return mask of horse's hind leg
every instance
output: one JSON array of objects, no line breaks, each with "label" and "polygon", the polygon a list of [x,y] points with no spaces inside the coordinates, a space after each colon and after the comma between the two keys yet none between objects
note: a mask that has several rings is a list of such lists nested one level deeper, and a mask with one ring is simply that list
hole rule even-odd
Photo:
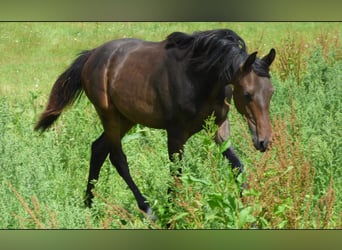
[{"label": "horse's hind leg", "polygon": [[138,204],[138,207],[154,220],[157,218],[155,217],[154,217],[153,213],[149,205],[144,196],[143,196],[133,180],[131,176],[126,158],[126,157],[122,150],[121,145],[120,147],[116,147],[111,149],[110,158],[111,162],[116,168],[119,174],[124,180],[130,189],[133,193]]},{"label": "horse's hind leg", "polygon": [[102,114],[101,120],[103,121],[103,126],[105,130],[105,135],[108,141],[110,148],[110,155],[109,157],[112,164],[115,167],[119,174],[124,180],[130,189],[133,193],[138,204],[138,207],[154,220],[157,218],[154,216],[150,207],[144,196],[143,196],[133,180],[130,173],[129,168],[126,157],[122,149],[121,140],[125,134],[134,124],[129,121],[120,114],[113,108],[110,112]]},{"label": "horse's hind leg", "polygon": [[99,176],[100,170],[105,160],[109,153],[110,148],[109,145],[108,141],[104,133],[102,133],[101,136],[92,143],[91,152],[91,156],[89,172],[88,181],[86,192],[85,205],[90,208],[92,204],[92,200],[94,196],[92,192],[92,190],[94,187],[93,180],[97,181]]}]

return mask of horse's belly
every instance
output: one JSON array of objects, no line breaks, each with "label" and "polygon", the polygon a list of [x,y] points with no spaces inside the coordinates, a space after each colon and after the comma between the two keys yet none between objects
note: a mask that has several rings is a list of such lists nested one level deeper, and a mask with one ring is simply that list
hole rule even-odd
[{"label": "horse's belly", "polygon": [[158,102],[155,93],[149,90],[136,86],[131,88],[127,86],[120,88],[114,88],[111,96],[111,100],[114,105],[121,114],[129,120],[135,123],[141,124],[149,127],[156,128],[165,128],[164,115],[161,106]]},{"label": "horse's belly", "polygon": [[133,105],[124,106],[118,105],[117,106],[117,107],[122,115],[123,115],[129,120],[135,123],[141,124],[152,128],[165,128],[165,124],[162,113],[154,106],[149,106],[145,104],[141,103],[138,102]]}]

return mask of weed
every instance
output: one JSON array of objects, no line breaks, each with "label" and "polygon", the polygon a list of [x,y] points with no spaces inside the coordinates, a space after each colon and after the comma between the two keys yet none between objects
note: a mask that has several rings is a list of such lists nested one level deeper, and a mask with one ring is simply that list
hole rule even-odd
[{"label": "weed", "polygon": [[297,33],[289,32],[287,37],[284,38],[278,50],[277,57],[276,66],[277,64],[278,73],[283,81],[290,76],[293,76],[296,82],[299,83],[301,82],[303,75],[306,69],[305,52],[307,50],[307,46],[303,38]]},{"label": "weed", "polygon": [[[45,229],[49,228],[50,229],[59,228],[59,225],[56,212],[53,212],[45,205],[44,210],[42,210],[41,206],[36,196],[32,196],[31,201],[33,207],[31,209],[27,202],[24,199],[17,191],[9,181],[8,185],[10,189],[15,195],[27,214],[29,215],[29,218],[22,217],[19,215],[14,213],[14,216],[18,219],[20,224],[22,228],[30,228]],[[47,214],[43,214],[44,211]]]},{"label": "weed", "polygon": [[[337,23],[267,23],[263,24],[243,23],[113,23],[1,23],[2,52],[0,74],[0,190],[0,228],[166,228],[167,224],[176,229],[196,228],[342,228],[342,187],[341,128],[341,84],[342,79],[341,24]],[[276,90],[271,105],[271,113],[274,130],[274,137],[271,149],[263,154],[255,151],[245,122],[232,106],[229,116],[232,136],[227,143],[219,147],[212,140],[216,127],[210,118],[203,131],[189,139],[185,147],[183,161],[170,163],[168,159],[165,132],[137,126],[130,131],[123,141],[123,145],[133,178],[149,201],[159,220],[154,223],[148,220],[137,208],[135,199],[109,161],[105,162],[95,189],[94,207],[88,210],[82,206],[89,164],[91,142],[99,136],[102,130],[100,122],[89,101],[84,97],[71,109],[64,113],[49,132],[41,134],[33,133],[33,126],[47,98],[52,83],[77,53],[84,49],[92,48],[108,40],[121,37],[138,37],[151,40],[160,40],[173,31],[189,32],[216,28],[232,28],[244,38],[249,47],[264,50],[275,47],[277,51],[276,61],[272,68],[272,81]],[[232,144],[245,166],[245,174],[239,176],[237,182],[227,160],[223,158],[221,152]],[[183,176],[175,180],[171,178],[169,170],[183,168]],[[174,186],[175,192],[170,204],[167,189]],[[243,182],[248,182],[248,187],[240,198],[240,187]]]},{"label": "weed", "polygon": [[[272,149],[262,158],[253,158],[253,167],[249,173],[248,182],[251,189],[247,191],[245,202],[253,207],[253,215],[257,218],[258,226],[262,228],[330,228],[336,225],[329,223],[337,216],[332,214],[333,208],[338,205],[334,195],[334,190],[331,182],[327,194],[318,200],[319,194],[314,191],[316,171],[301,149],[301,142],[298,134],[288,132],[287,123],[282,118],[278,117],[274,123],[274,133],[272,145]],[[297,122],[291,114],[291,124]],[[313,225],[314,218],[320,218],[324,221],[319,220]],[[317,208],[321,215],[315,213],[315,208]],[[316,205],[320,205],[319,209]]]}]

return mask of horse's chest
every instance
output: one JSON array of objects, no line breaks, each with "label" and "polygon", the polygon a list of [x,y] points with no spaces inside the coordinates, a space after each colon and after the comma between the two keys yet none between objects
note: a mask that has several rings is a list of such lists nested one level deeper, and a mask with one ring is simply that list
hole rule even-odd
[{"label": "horse's chest", "polygon": [[228,110],[223,106],[213,103],[206,103],[206,105],[201,106],[203,107],[198,108],[196,113],[192,116],[187,116],[184,124],[187,128],[187,130],[193,133],[195,133],[201,130],[202,129],[205,122],[211,115],[215,115],[216,121],[220,121],[226,118],[223,117],[227,114]]}]

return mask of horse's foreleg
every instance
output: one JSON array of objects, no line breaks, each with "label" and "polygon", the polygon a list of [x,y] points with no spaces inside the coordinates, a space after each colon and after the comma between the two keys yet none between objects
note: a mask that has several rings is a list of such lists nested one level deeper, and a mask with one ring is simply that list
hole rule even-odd
[{"label": "horse's foreleg", "polygon": [[[183,130],[179,129],[172,128],[167,130],[167,134],[168,138],[167,139],[168,153],[170,161],[174,162],[178,157],[178,160],[181,160],[185,143],[189,136]],[[182,172],[183,171],[179,168],[177,173],[176,176],[180,176]],[[173,171],[171,171],[171,174],[174,175]]]},{"label": "horse's foreleg", "polygon": [[93,142],[91,149],[91,156],[89,174],[88,178],[88,182],[86,192],[85,205],[90,208],[92,204],[92,200],[94,196],[92,192],[94,185],[93,180],[97,181],[99,176],[100,170],[105,160],[109,153],[109,145],[104,133],[101,136]]},{"label": "horse's foreleg", "polygon": [[[228,149],[223,152],[223,154],[229,161],[230,162],[233,169],[236,169],[238,174],[242,173],[244,169],[244,167],[240,160],[236,154],[232,145],[228,147]],[[229,122],[228,120],[225,120],[219,127],[217,132],[215,138],[216,143],[221,144],[228,139],[230,135]]]},{"label": "horse's foreleg", "polygon": [[[188,138],[189,137],[187,133],[180,129],[179,130],[174,127],[172,128],[167,130],[167,134],[168,136],[167,140],[168,146],[168,153],[170,161],[176,161],[178,156],[178,160],[181,160],[185,143]],[[182,173],[182,169],[179,167],[176,171],[172,169],[170,169],[171,176],[175,179],[178,180]],[[167,191],[168,195],[168,200],[171,205],[173,198],[175,194],[174,192],[174,188],[171,186],[169,186]],[[168,227],[170,226],[168,223]]]},{"label": "horse's foreleg", "polygon": [[233,146],[230,146],[227,150],[223,152],[223,154],[229,161],[231,163],[232,169],[237,171],[237,175],[238,175],[244,172],[244,167],[240,160],[236,154],[234,149]]},{"label": "horse's foreleg", "polygon": [[[237,173],[236,177],[242,173],[243,173],[244,169],[244,167],[234,150],[232,145],[230,145],[228,149],[223,152],[223,154],[228,160],[231,164],[233,170],[236,170],[236,174]],[[229,122],[228,120],[225,120],[219,127],[217,132],[215,138],[216,143],[221,144],[228,139],[230,135]],[[242,183],[241,188],[240,195],[241,197],[243,191],[246,187],[246,183]]]}]

